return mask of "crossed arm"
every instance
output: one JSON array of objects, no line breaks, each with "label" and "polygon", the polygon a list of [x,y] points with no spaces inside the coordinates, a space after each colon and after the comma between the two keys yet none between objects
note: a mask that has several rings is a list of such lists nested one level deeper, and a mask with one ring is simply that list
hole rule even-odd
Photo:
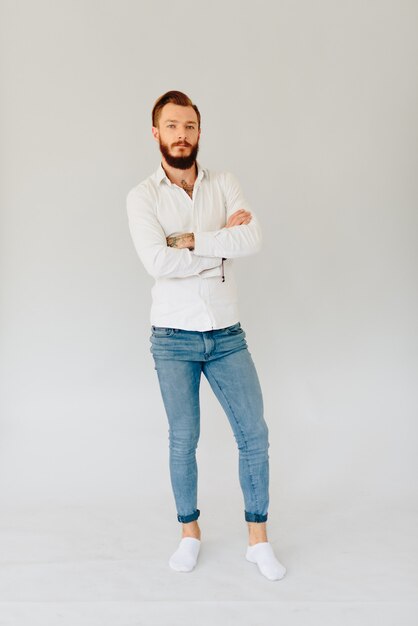
[{"label": "crossed arm", "polygon": [[[195,241],[194,238],[194,233],[181,233],[183,234],[170,236],[166,238],[167,244],[169,247],[181,249],[186,247],[190,250],[194,250]],[[251,221],[252,217],[251,212],[243,209],[239,209],[228,218],[225,228],[228,228],[236,225],[247,224]]]},{"label": "crossed arm", "polygon": [[225,199],[225,206],[230,214],[224,227],[217,230],[189,232],[167,237],[155,213],[155,194],[144,186],[139,185],[130,191],[127,197],[127,209],[131,234],[137,252],[147,272],[155,278],[175,278],[196,275],[206,276],[213,275],[206,270],[216,270],[221,264],[224,258],[236,258],[253,254],[260,249],[262,234],[256,215],[252,214],[242,193],[237,179],[230,173],[225,172],[221,180]]}]

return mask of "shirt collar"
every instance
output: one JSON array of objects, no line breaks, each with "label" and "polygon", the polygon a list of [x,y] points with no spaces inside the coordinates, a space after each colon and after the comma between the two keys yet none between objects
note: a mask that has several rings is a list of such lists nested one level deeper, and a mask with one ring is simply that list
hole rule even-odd
[{"label": "shirt collar", "polygon": [[[155,173],[155,179],[158,185],[163,181],[164,181],[171,186],[172,184],[167,176],[161,162],[158,168]],[[206,173],[206,168],[204,168],[200,165],[199,161],[196,161],[197,167],[197,175],[196,182],[200,182]]]}]

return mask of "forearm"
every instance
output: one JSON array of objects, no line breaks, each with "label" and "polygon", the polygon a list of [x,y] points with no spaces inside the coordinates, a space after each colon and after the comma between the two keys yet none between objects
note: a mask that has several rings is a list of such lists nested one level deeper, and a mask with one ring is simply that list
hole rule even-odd
[{"label": "forearm", "polygon": [[197,256],[193,251],[186,248],[182,249],[173,249],[167,246],[159,249],[152,255],[148,255],[147,259],[143,258],[143,263],[149,274],[156,278],[178,278],[199,275],[202,271],[220,266],[223,259],[220,257]]},{"label": "forearm", "polygon": [[172,235],[166,238],[167,244],[170,247],[180,249],[187,248],[190,250],[194,250],[195,241],[194,238],[194,233],[184,233],[176,235]]},{"label": "forearm", "polygon": [[181,233],[167,237],[167,244],[169,247],[181,249],[187,248],[194,251],[196,255],[201,257],[208,256],[221,256],[225,258],[231,258],[245,256],[258,252],[261,246],[261,232],[257,219],[253,220],[251,214],[247,217],[241,217],[238,212],[229,218],[229,220],[245,220],[245,223],[241,224],[228,223],[225,227],[216,231],[211,231],[192,233]]},{"label": "forearm", "polygon": [[222,229],[216,231],[194,232],[194,253],[198,256],[218,256],[228,258],[235,258],[252,255],[260,251],[262,240],[261,230],[257,221],[254,216],[249,224],[244,224]]}]

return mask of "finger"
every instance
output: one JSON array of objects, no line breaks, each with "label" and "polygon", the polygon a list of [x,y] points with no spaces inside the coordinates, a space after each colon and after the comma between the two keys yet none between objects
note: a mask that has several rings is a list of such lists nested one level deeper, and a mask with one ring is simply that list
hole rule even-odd
[{"label": "finger", "polygon": [[243,223],[247,223],[247,221],[251,220],[252,216],[249,214],[245,214],[247,215],[240,216],[232,220],[231,219],[230,225],[239,225]]},{"label": "finger", "polygon": [[242,214],[245,214],[245,210],[241,209],[235,212],[229,217],[234,218],[244,215]]},{"label": "finger", "polygon": [[250,212],[244,210],[240,210],[240,211],[235,213],[230,216],[229,220],[235,221],[241,219],[242,219],[251,215]]}]

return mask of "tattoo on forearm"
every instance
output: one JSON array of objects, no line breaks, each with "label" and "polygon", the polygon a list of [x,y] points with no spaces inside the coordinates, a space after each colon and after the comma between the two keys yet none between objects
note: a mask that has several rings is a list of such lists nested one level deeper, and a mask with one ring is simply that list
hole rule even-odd
[{"label": "tattoo on forearm", "polygon": [[170,247],[176,248],[179,247],[179,242],[184,238],[181,236],[172,236],[167,239],[168,245]]},{"label": "tattoo on forearm", "polygon": [[[175,248],[182,248],[187,247],[190,249],[194,248],[194,233],[184,233],[180,235],[172,235],[167,238],[167,246]],[[181,245],[185,243],[189,245]]]}]

